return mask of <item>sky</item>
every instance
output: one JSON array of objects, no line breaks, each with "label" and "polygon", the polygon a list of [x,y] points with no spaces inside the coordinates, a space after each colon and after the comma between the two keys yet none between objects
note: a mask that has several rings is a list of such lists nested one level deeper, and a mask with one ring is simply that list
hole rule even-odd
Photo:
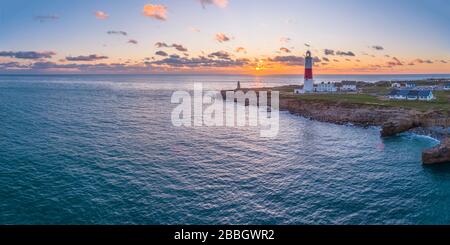
[{"label": "sky", "polygon": [[278,74],[303,74],[304,53],[310,49],[314,57],[314,73],[322,74],[450,74],[450,1],[446,0],[216,0],[81,0],[74,1],[61,0],[0,0],[0,74],[68,73],[101,74],[126,73],[141,74],[151,73],[240,74],[267,75]]}]

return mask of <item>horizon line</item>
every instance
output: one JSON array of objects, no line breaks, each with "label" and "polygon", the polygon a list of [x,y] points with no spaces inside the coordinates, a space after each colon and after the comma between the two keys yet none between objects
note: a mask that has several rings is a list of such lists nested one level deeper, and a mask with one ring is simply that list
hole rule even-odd
[{"label": "horizon line", "polygon": [[[140,75],[144,76],[158,75],[174,75],[178,76],[189,75],[202,75],[209,76],[207,75],[224,76],[250,76],[254,77],[275,76],[304,76],[304,73],[294,74],[259,74],[237,73],[233,74],[219,73],[0,73],[0,76],[39,76],[56,75],[54,76],[62,75],[77,76],[110,75],[117,75],[121,76],[132,75]],[[391,76],[414,75],[424,75],[422,76],[431,75],[445,75],[450,76],[450,73],[329,73],[325,74],[316,74],[313,76],[377,76]]]}]

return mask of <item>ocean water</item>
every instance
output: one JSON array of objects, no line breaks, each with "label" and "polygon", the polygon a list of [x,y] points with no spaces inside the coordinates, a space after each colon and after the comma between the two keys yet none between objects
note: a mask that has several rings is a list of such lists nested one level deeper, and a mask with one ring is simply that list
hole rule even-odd
[{"label": "ocean water", "polygon": [[450,224],[450,165],[421,166],[421,150],[439,144],[432,138],[410,134],[381,139],[377,128],[363,128],[316,122],[284,112],[280,113],[280,131],[278,137],[271,139],[259,138],[259,128],[226,128],[220,127],[176,128],[171,125],[170,114],[175,105],[169,102],[173,90],[192,90],[192,81],[203,82],[206,89],[234,88],[238,79],[245,86],[268,86],[297,83],[302,79],[298,77],[181,76],[0,76],[0,224]]}]

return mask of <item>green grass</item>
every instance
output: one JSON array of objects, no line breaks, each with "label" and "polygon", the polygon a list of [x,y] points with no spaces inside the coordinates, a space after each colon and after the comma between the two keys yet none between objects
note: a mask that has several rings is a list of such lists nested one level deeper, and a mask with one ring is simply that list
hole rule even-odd
[{"label": "green grass", "polygon": [[[423,101],[389,100],[382,97],[364,93],[354,94],[318,94],[304,95],[282,94],[282,97],[289,98],[294,98],[303,100],[322,101],[327,101],[337,103],[347,103],[356,104],[373,105],[395,107],[400,107],[405,108],[416,109],[421,111],[436,110],[443,110],[447,111],[450,110],[450,91],[435,91],[434,94],[438,99],[431,101]],[[386,92],[381,94],[387,94],[387,90]]]},{"label": "green grass", "polygon": [[362,88],[362,92],[368,94],[375,94],[379,95],[384,94],[388,94],[391,89],[390,87],[382,86],[367,86]]}]

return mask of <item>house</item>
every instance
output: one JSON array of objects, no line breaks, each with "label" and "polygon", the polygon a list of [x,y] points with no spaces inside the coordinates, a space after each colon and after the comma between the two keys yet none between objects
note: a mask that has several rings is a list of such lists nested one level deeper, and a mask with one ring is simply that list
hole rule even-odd
[{"label": "house", "polygon": [[388,96],[390,100],[391,99],[399,100],[403,100],[407,99],[407,98],[409,91],[410,90],[399,90],[395,89],[391,91]]},{"label": "house", "polygon": [[429,101],[434,99],[434,96],[431,90],[422,90],[418,91],[418,99],[424,101]]},{"label": "house", "polygon": [[395,82],[391,84],[391,87],[394,88],[399,88],[402,86],[400,85],[402,84]]},{"label": "house", "polygon": [[444,85],[444,90],[450,90],[450,82],[445,84]]},{"label": "house", "polygon": [[316,92],[337,92],[337,89],[334,83],[329,82],[325,83],[326,82],[322,82],[316,86],[315,89]]},{"label": "house", "polygon": [[415,90],[409,90],[407,96],[407,100],[417,100],[418,98],[419,91]]},{"label": "house", "polygon": [[414,89],[419,90],[430,90],[432,91],[441,89],[439,88],[441,87],[434,85],[430,86],[418,86]]},{"label": "house", "polygon": [[403,89],[397,90],[399,89],[394,89],[393,91],[392,89],[388,95],[389,100],[390,99],[397,100],[411,100],[429,101],[435,99],[434,95],[432,91],[433,90],[419,90]]},{"label": "house", "polygon": [[299,87],[301,88],[295,89],[294,90],[294,94],[305,94],[305,89],[304,91],[303,86]]},{"label": "house", "polygon": [[355,81],[342,81],[342,85],[341,90],[344,91],[357,91],[357,82]]},{"label": "house", "polygon": [[388,95],[388,98],[391,99],[396,99],[397,93],[398,95],[398,90],[391,90]]},{"label": "house", "polygon": [[405,86],[406,88],[410,88],[411,89],[416,87],[416,83],[412,82],[406,82]]}]

